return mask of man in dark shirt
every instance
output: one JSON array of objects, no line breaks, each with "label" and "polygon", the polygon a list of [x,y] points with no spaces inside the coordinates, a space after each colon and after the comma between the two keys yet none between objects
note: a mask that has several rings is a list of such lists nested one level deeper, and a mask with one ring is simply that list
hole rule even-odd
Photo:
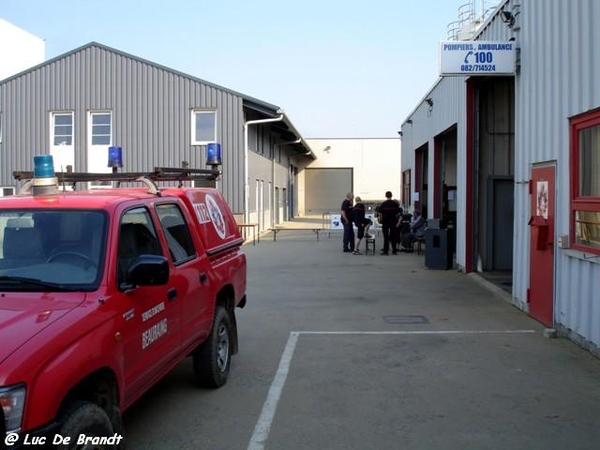
[{"label": "man in dark shirt", "polygon": [[390,246],[391,246],[393,254],[397,254],[396,230],[396,226],[398,219],[398,215],[400,211],[400,207],[398,202],[392,199],[392,193],[388,190],[385,194],[386,200],[382,202],[377,211],[379,215],[382,227],[382,231],[384,240],[383,247],[381,254],[384,255],[388,255]]},{"label": "man in dark shirt", "polygon": [[354,197],[352,193],[348,193],[346,197],[341,206],[341,219],[343,226],[344,230],[343,235],[343,252],[348,253],[352,253],[354,250],[355,241],[354,243],[354,234],[352,218],[353,206],[353,201]]},{"label": "man in dark shirt", "polygon": [[366,212],[366,208],[364,204],[359,196],[355,197],[356,202],[353,209],[353,221],[357,228],[357,236],[355,244],[355,248],[353,254],[357,255],[361,254],[359,249],[362,238],[366,236],[368,238],[372,237],[368,232],[369,228],[372,224],[372,221],[365,216]]}]

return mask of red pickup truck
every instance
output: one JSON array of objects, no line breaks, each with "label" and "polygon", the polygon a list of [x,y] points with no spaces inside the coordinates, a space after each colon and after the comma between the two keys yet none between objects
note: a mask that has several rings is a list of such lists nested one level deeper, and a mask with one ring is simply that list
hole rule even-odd
[{"label": "red pickup truck", "polygon": [[0,199],[0,436],[7,448],[61,444],[60,448],[124,448],[121,413],[185,357],[192,355],[195,378],[202,387],[219,387],[227,381],[232,356],[238,349],[235,308],[246,305],[246,259],[241,249],[242,241],[233,215],[218,189],[211,188],[167,187],[136,187],[65,191],[56,185],[56,177],[33,179],[27,187],[30,193]]}]

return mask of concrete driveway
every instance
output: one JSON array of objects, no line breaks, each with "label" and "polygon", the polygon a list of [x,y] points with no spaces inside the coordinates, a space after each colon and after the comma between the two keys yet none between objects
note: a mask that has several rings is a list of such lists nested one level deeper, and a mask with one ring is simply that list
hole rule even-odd
[{"label": "concrete driveway", "polygon": [[471,277],[455,271],[435,271],[425,268],[423,255],[369,256],[342,253],[341,234],[319,234],[309,230],[279,232],[275,243],[270,235],[262,235],[259,245],[245,245],[249,266],[248,306],[237,312],[241,352],[234,357],[229,384],[216,391],[201,391],[193,386],[190,363],[184,362],[125,415],[129,449],[339,449],[593,449],[600,443],[600,361],[568,340],[544,338],[543,327]]}]

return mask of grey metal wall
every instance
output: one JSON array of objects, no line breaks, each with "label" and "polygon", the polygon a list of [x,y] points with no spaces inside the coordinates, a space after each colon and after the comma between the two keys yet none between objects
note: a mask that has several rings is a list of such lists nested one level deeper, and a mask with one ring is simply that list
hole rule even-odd
[{"label": "grey metal wall", "polygon": [[123,146],[125,171],[150,171],[156,166],[180,166],[182,161],[188,161],[193,168],[204,168],[205,147],[191,145],[191,109],[196,108],[217,108],[218,140],[222,143],[224,175],[220,187],[234,210],[243,210],[243,99],[238,95],[168,69],[98,45],[90,45],[82,48],[0,84],[0,110],[3,122],[3,141],[1,145],[0,185],[14,185],[12,170],[31,169],[33,156],[49,153],[50,137],[50,112],[55,111],[74,111],[74,125],[75,171],[85,171],[87,167],[87,115],[89,110],[110,110],[113,114],[113,145]]},{"label": "grey metal wall", "polygon": [[[515,177],[515,227],[514,294],[524,305],[529,284],[529,230],[527,224],[530,214],[530,201],[527,182],[531,176],[531,163],[543,161],[556,161],[556,198],[555,237],[569,234],[570,169],[568,117],[600,107],[600,59],[597,52],[600,47],[600,2],[596,0],[521,0],[521,12],[517,18],[516,40],[521,49],[521,69],[517,77],[516,90],[516,111],[517,115]],[[589,344],[597,350],[600,346],[600,259],[571,250],[559,249],[555,248],[555,319],[558,325],[572,333],[574,339]]]},{"label": "grey metal wall", "polygon": [[[261,231],[277,223],[275,219],[279,217],[279,223],[288,217],[276,211],[280,204],[285,204],[289,203],[289,198],[283,198],[284,193],[288,195],[288,187],[290,183],[290,147],[280,140],[279,136],[271,131],[271,125],[267,124],[255,124],[249,127],[249,200],[248,209],[251,222],[259,223]],[[261,196],[257,190],[257,181],[263,182],[262,202],[263,210],[258,212],[257,203],[257,196]],[[277,198],[276,192],[280,195]]]}]

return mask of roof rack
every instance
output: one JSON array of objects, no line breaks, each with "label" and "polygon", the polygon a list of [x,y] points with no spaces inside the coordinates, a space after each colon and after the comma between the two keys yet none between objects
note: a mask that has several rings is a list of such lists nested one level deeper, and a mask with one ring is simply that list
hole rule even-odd
[{"label": "roof rack", "polygon": [[[123,172],[101,173],[71,172],[72,171],[54,173],[59,185],[70,184],[75,188],[75,184],[79,182],[104,181],[115,181],[119,183],[124,182],[141,182],[147,185],[150,189],[151,193],[159,195],[158,182],[179,182],[179,187],[181,187],[183,181],[200,181],[203,186],[210,186],[214,187],[222,171],[215,169],[199,169],[155,167],[154,172]],[[14,171],[13,175],[16,180],[25,181],[34,179],[34,171]]]}]

